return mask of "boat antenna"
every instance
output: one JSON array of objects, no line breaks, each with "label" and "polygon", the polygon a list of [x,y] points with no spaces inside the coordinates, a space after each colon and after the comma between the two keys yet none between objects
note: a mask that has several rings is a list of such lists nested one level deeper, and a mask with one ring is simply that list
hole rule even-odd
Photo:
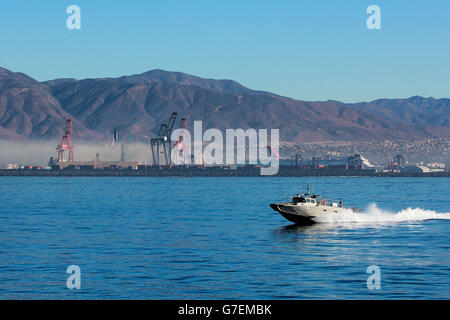
[{"label": "boat antenna", "polygon": [[309,194],[309,184],[307,184],[307,194]]}]

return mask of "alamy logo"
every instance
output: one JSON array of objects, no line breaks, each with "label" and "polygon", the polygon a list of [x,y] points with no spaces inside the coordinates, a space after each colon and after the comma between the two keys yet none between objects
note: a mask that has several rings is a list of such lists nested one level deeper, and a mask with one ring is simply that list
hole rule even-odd
[{"label": "alamy logo", "polygon": [[192,142],[190,130],[182,128],[173,131],[171,137],[171,141],[180,141],[171,153],[171,160],[174,165],[241,165],[248,164],[261,166],[261,175],[274,175],[278,172],[279,164],[279,129],[270,129],[270,145],[269,142],[269,131],[266,129],[225,129],[225,145],[224,142],[224,134],[218,129],[210,128],[203,133],[202,121],[194,121],[194,141]]},{"label": "alamy logo", "polygon": [[67,267],[66,273],[71,274],[68,278],[66,284],[68,289],[72,290],[75,289],[81,289],[81,270],[79,266],[75,265],[71,265]]},{"label": "alamy logo", "polygon": [[66,19],[66,25],[69,30],[80,30],[81,28],[81,10],[79,6],[77,5],[71,5],[67,7],[66,12],[66,13],[71,15]]},{"label": "alamy logo", "polygon": [[371,5],[367,8],[366,13],[371,15],[367,18],[366,24],[368,29],[371,30],[377,29],[381,29],[381,10],[379,6],[377,5]]},{"label": "alamy logo", "polygon": [[370,290],[377,289],[377,290],[381,289],[381,271],[379,267],[380,266],[372,265],[367,268],[367,273],[372,275],[368,276],[367,283],[367,288]]}]

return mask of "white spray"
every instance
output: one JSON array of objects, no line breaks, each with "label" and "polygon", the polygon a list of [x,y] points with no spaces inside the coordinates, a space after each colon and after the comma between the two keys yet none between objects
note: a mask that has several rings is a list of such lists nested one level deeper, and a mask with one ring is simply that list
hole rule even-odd
[{"label": "white spray", "polygon": [[355,213],[350,210],[345,212],[337,213],[331,213],[323,217],[318,218],[317,222],[331,223],[335,223],[339,224],[346,223],[383,224],[395,222],[409,222],[436,219],[450,220],[450,212],[446,213],[438,213],[434,211],[420,208],[409,208],[396,212],[385,210],[378,208],[376,204],[372,202],[364,212]]}]

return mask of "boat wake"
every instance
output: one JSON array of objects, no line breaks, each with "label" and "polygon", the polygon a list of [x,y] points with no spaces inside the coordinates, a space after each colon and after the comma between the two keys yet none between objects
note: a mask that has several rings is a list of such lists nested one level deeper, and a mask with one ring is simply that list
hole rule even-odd
[{"label": "boat wake", "polygon": [[364,212],[355,213],[349,210],[349,211],[338,213],[331,213],[326,216],[318,218],[315,222],[330,223],[378,223],[401,222],[408,222],[430,220],[438,219],[445,220],[450,220],[450,212],[446,213],[440,213],[430,210],[426,210],[419,208],[409,208],[396,212],[385,210],[378,208],[376,204],[372,202]]}]

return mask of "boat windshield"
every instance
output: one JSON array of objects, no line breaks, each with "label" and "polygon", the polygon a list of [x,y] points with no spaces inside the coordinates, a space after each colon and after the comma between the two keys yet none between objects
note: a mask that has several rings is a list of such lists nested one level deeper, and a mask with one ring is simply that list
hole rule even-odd
[{"label": "boat windshield", "polygon": [[294,197],[292,199],[293,203],[302,203],[306,202],[304,197],[301,195],[294,195]]}]

